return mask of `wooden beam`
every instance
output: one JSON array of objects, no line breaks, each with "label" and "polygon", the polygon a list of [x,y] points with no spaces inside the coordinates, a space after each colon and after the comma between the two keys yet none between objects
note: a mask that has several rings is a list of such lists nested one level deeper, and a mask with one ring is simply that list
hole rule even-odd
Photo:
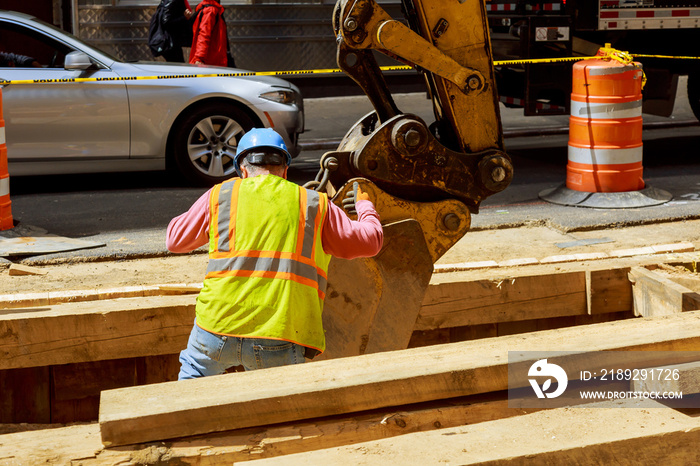
[{"label": "wooden beam", "polygon": [[644,379],[634,380],[630,383],[632,391],[652,392],[680,392],[685,396],[700,393],[700,361],[688,363],[661,367],[649,368],[647,372],[644,372]]},{"label": "wooden beam", "polygon": [[504,393],[483,395],[405,406],[303,422],[282,424],[261,428],[244,429],[176,440],[168,443],[167,447],[160,442],[134,445],[110,449],[103,448],[100,442],[100,432],[97,424],[19,433],[0,436],[0,466],[5,458],[12,458],[15,464],[81,464],[85,466],[127,464],[149,458],[166,458],[173,463],[179,461],[189,464],[200,464],[206,460],[209,465],[229,465],[234,463],[340,446],[412,433],[478,423],[534,412],[538,409],[509,408]]},{"label": "wooden beam", "polygon": [[666,464],[697,464],[697,445],[700,440],[700,418],[684,414],[654,402],[640,404],[628,402],[605,402],[594,408],[562,408],[479,424],[405,435],[389,439],[355,444],[347,446],[248,462],[252,466],[288,466],[361,464],[365,465],[414,464],[418,458],[422,464],[487,464],[491,465],[532,464]]},{"label": "wooden beam", "polygon": [[631,267],[629,275],[629,279],[633,284],[634,311],[636,315],[647,317],[651,316],[668,315],[681,312],[700,309],[700,294],[693,291],[671,280],[667,276],[643,267]]},{"label": "wooden beam", "polygon": [[585,272],[572,272],[530,276],[509,277],[501,279],[433,284],[429,287],[423,302],[414,330],[424,330],[546,318],[576,315],[583,315],[587,314]]},{"label": "wooden beam", "polygon": [[586,271],[587,310],[590,315],[629,311],[633,310],[632,287],[628,277],[629,267],[620,267],[622,268],[603,269]]},{"label": "wooden beam", "polygon": [[[195,292],[198,286],[178,285],[152,285],[154,286],[10,295],[0,296],[0,345],[0,369],[83,362],[179,352],[184,346],[193,320],[195,296],[178,294]],[[374,352],[387,349],[377,342],[383,341],[395,348],[408,345],[407,336],[414,332],[479,325],[496,325],[572,316],[585,317],[591,304],[586,296],[593,296],[597,314],[608,308],[623,309],[625,291],[615,292],[613,284],[629,289],[629,284],[620,282],[618,269],[603,269],[586,275],[582,272],[512,277],[495,280],[460,281],[430,285],[415,325],[408,319],[403,319],[400,333],[393,324],[399,317],[382,321],[384,325],[368,325],[371,316],[363,320],[355,316],[323,316],[327,327],[329,346],[347,347],[354,351]],[[388,337],[391,328],[396,334],[393,339]],[[364,330],[349,333],[348,328]],[[364,283],[359,283],[367,289],[372,288]]]},{"label": "wooden beam", "polygon": [[[521,354],[513,356],[523,368],[521,379],[511,381],[527,388],[527,369],[538,359],[527,351],[540,351],[544,348],[558,348],[551,360],[566,363],[568,373],[578,374],[578,370],[598,370],[611,365],[604,352],[592,359],[588,352],[614,350],[607,355],[614,358],[619,350],[632,349],[638,350],[640,360],[630,360],[628,367],[647,367],[651,365],[642,351],[675,352],[674,357],[683,358],[684,352],[700,351],[700,311],[658,318],[636,319],[539,332],[390,352],[284,367],[102,392],[100,411],[101,438],[106,446],[123,445],[325,416],[508,389],[508,352],[516,350]],[[691,359],[675,359],[664,364],[687,362]]]},{"label": "wooden beam", "polygon": [[201,288],[201,284],[167,284],[165,285],[133,286],[125,287],[79,290],[66,290],[30,293],[6,294],[0,296],[0,310],[5,309],[33,308],[34,307],[54,305],[74,302],[93,301],[123,298],[171,295],[177,295],[198,293]]},{"label": "wooden beam", "polygon": [[45,367],[24,368],[0,371],[0,423],[51,423],[51,408],[50,397],[51,389],[49,368]]},{"label": "wooden beam", "polygon": [[71,363],[177,353],[185,347],[194,319],[195,295],[116,299],[96,302],[83,302],[41,306],[29,309],[0,310],[0,369],[43,366]]},{"label": "wooden beam", "polygon": [[695,292],[700,292],[700,274],[698,274],[698,261],[693,262],[680,262],[661,263],[647,266],[648,269],[659,271],[663,273],[666,272],[673,281]]}]

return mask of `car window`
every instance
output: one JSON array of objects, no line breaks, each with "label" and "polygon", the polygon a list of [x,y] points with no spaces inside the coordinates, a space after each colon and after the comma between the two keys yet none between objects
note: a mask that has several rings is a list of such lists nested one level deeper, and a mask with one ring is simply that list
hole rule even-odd
[{"label": "car window", "polygon": [[17,24],[0,21],[0,66],[29,67],[63,68],[65,56],[74,49],[42,33]]}]

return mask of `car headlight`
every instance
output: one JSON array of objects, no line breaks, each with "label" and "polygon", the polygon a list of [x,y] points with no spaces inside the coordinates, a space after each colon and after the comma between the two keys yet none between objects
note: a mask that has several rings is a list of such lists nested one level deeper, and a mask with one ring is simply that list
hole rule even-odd
[{"label": "car headlight", "polygon": [[258,97],[271,101],[284,104],[291,104],[295,103],[296,99],[296,93],[290,90],[277,90],[263,93]]}]

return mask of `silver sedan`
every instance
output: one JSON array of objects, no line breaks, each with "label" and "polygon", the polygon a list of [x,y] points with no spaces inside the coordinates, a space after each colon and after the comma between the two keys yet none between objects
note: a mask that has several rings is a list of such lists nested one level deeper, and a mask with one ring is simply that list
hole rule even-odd
[{"label": "silver sedan", "polygon": [[[192,183],[212,185],[234,175],[232,159],[241,136],[252,127],[272,127],[282,135],[293,157],[299,153],[298,136],[304,129],[303,103],[298,87],[280,78],[257,76],[223,77],[171,77],[196,74],[207,75],[240,72],[236,69],[153,62],[123,63],[67,33],[28,15],[0,10],[0,79],[11,83],[2,86],[2,108],[4,116],[10,175],[27,175],[159,170],[176,167]],[[95,78],[80,82],[59,82],[76,78]],[[153,76],[170,77],[166,79],[133,79]]]}]

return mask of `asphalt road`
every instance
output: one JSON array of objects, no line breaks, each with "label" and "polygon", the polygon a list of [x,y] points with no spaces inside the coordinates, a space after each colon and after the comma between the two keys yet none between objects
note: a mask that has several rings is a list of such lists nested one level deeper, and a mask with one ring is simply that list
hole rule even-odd
[{"label": "asphalt road", "polygon": [[[666,124],[672,122],[685,122],[686,127],[650,129],[644,131],[644,177],[647,185],[671,193],[672,201],[653,207],[609,209],[587,208],[556,205],[539,199],[540,192],[563,185],[566,176],[567,134],[517,136],[524,131],[568,126],[568,117],[523,117],[520,109],[502,109],[506,149],[514,161],[515,175],[510,188],[483,201],[481,213],[472,217],[472,229],[482,229],[544,223],[563,231],[576,231],[700,217],[700,164],[697,159],[700,145],[700,126],[687,126],[694,119],[683,90],[679,92],[679,98],[671,118],[645,116],[645,124]],[[165,172],[133,173],[36,177],[16,177],[11,180],[12,215],[21,224],[2,236],[35,236],[47,240],[56,235],[78,241],[77,245],[105,245],[68,252],[10,257],[14,261],[21,260],[25,263],[40,263],[57,259],[97,259],[165,255],[164,232],[170,219],[187,209],[205,190],[201,188],[183,187],[180,180]],[[306,131],[301,139],[305,148],[289,169],[289,178],[302,184],[314,178],[320,156],[337,142],[354,123],[371,109],[369,101],[363,96],[314,99],[305,101]],[[397,104],[403,112],[416,114],[427,121],[432,121],[430,102],[421,94],[396,95]]]}]

